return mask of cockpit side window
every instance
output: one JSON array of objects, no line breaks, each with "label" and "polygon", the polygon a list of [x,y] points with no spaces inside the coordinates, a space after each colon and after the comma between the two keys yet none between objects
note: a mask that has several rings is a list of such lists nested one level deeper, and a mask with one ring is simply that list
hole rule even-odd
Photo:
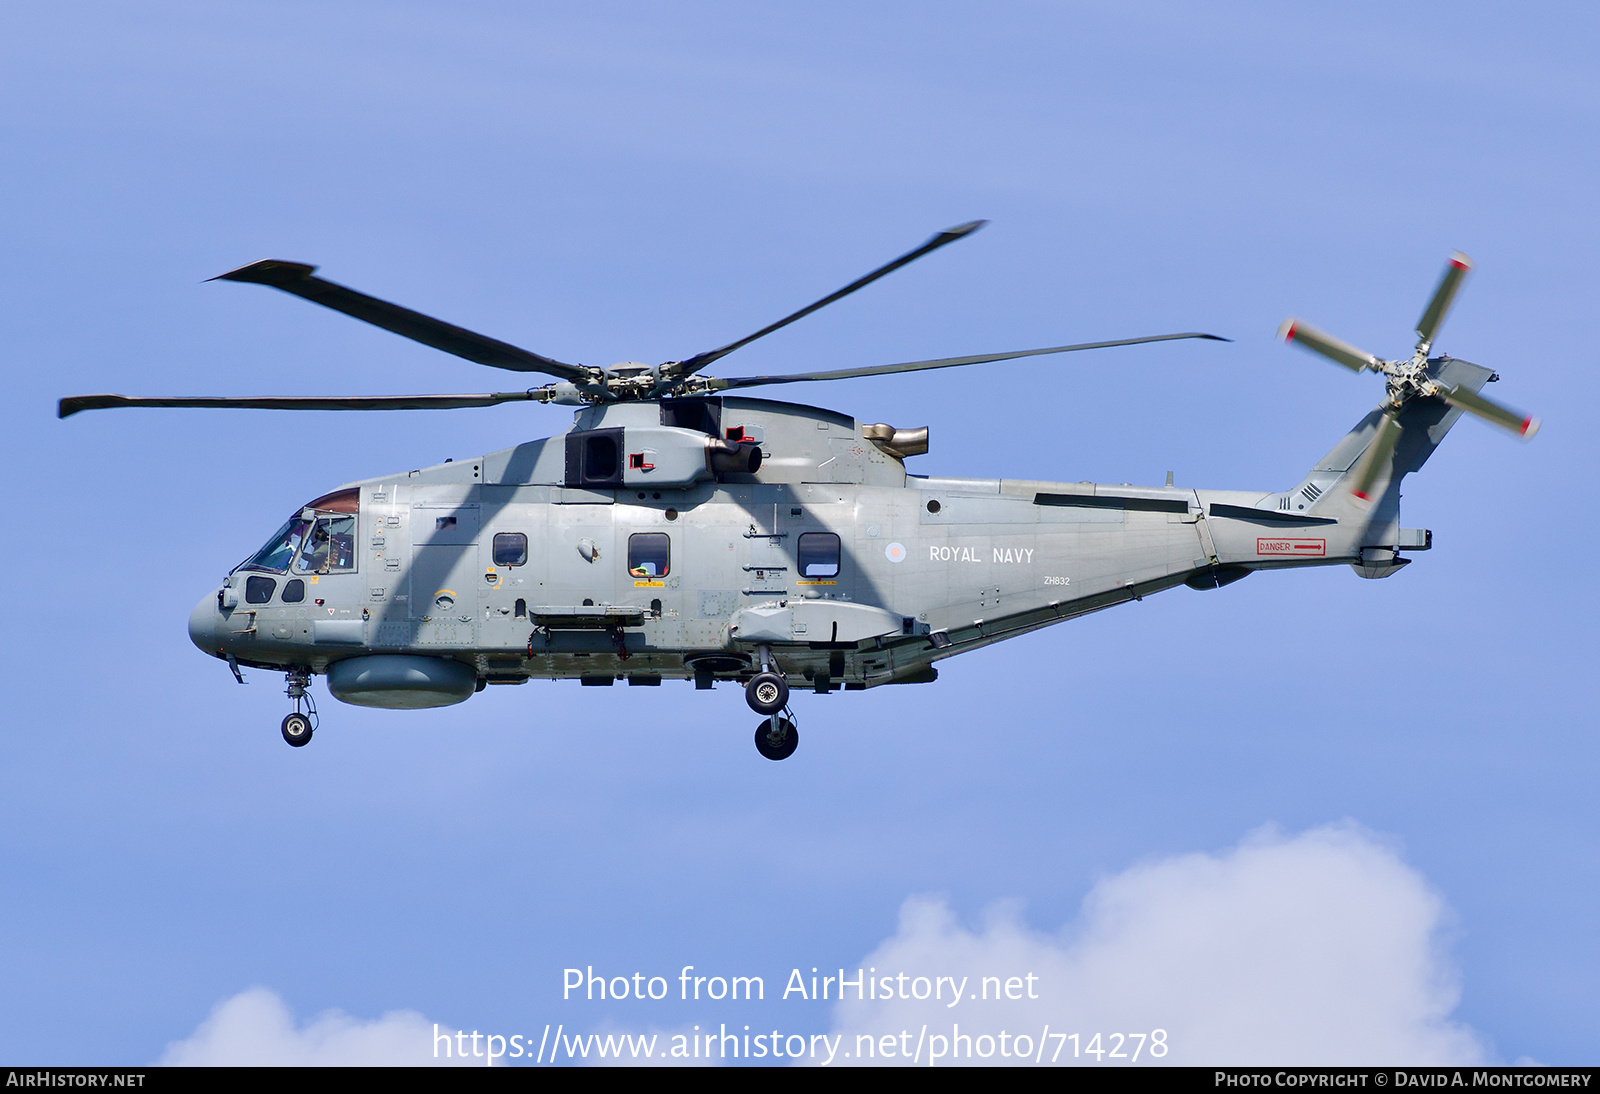
[{"label": "cockpit side window", "polygon": [[352,572],[356,569],[356,539],[360,489],[346,489],[321,496],[305,506],[300,515],[302,527],[299,556],[294,563],[294,572],[312,574]]},{"label": "cockpit side window", "polygon": [[296,572],[322,574],[334,572],[347,572],[355,570],[356,516],[318,515],[295,566]]}]

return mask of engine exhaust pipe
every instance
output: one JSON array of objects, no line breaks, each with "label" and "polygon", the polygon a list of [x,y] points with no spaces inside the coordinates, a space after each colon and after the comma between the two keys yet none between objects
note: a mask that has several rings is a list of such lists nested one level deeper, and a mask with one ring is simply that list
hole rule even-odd
[{"label": "engine exhaust pipe", "polygon": [[711,438],[707,443],[707,460],[709,468],[716,473],[734,473],[755,474],[761,465],[762,455],[759,444],[752,442],[735,442]]}]

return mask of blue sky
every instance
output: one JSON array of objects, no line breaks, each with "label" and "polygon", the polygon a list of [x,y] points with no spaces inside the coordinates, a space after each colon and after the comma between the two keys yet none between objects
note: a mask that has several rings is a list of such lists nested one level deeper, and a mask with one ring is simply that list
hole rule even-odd
[{"label": "blue sky", "polygon": [[[758,1021],[821,1031],[852,1016],[794,1002],[747,1008],[561,1002],[562,968],[674,973],[684,964],[783,981],[792,967],[855,967],[870,953],[941,954],[899,916],[909,898],[935,900],[976,940],[1002,920],[1075,953],[1095,931],[1098,896],[1192,858],[1244,878],[1254,840],[1380,856],[1374,894],[1426,893],[1408,951],[1442,992],[1429,1020],[1469,1031],[1483,1059],[1594,1063],[1600,901],[1596,842],[1592,513],[1577,482],[1593,461],[1597,15],[1584,5],[1349,4],[1323,12],[1269,4],[564,5],[281,4],[10,4],[0,11],[0,318],[10,363],[3,435],[14,529],[1,548],[14,621],[0,633],[13,684],[0,779],[0,1058],[21,1064],[153,1061],[249,988],[275,993],[295,1023],[337,1008],[360,1023],[403,1011],[452,1027],[518,1033]],[[1206,595],[1181,589],[948,662],[937,685],[801,698],[802,749],[781,765],[754,755],[751,716],[736,688],[597,691],[535,681],[436,712],[380,712],[323,701],[324,729],[305,751],[283,746],[281,682],[257,671],[244,689],[186,639],[189,608],[300,503],[342,482],[503,448],[565,426],[557,407],[353,416],[167,410],[53,417],[62,394],[370,394],[496,390],[507,378],[263,289],[202,280],[264,256],[320,263],[326,276],[567,361],[671,360],[744,334],[953,224],[978,217],[988,229],[729,359],[726,374],[857,365],[1197,328],[1234,338],[791,389],[794,398],[932,433],[918,473],[1286,488],[1379,398],[1379,386],[1272,341],[1277,323],[1295,313],[1381,355],[1399,356],[1450,249],[1477,261],[1437,348],[1501,371],[1495,395],[1545,418],[1529,446],[1467,420],[1406,488],[1405,524],[1435,530],[1435,549],[1389,581],[1363,582],[1346,568],[1266,575]],[[1247,907],[1297,884],[1291,872],[1231,891]]]}]

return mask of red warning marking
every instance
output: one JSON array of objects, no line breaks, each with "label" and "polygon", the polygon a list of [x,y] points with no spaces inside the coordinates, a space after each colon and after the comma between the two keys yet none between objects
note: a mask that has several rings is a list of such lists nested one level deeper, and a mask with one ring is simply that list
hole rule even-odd
[{"label": "red warning marking", "polygon": [[1470,269],[1470,264],[1466,262],[1456,259],[1451,259],[1450,262],[1451,266],[1458,269],[1465,270]]},{"label": "red warning marking", "polygon": [[1257,538],[1257,554],[1263,556],[1286,556],[1325,557],[1325,539],[1276,538]]},{"label": "red warning marking", "polygon": [[1291,341],[1294,339],[1297,328],[1297,323],[1291,323],[1288,328],[1285,335],[1285,341]]}]

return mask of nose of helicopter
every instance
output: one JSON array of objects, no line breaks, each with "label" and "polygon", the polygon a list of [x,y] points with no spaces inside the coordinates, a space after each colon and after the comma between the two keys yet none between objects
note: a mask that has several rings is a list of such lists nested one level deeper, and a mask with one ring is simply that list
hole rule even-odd
[{"label": "nose of helicopter", "polygon": [[216,626],[218,615],[216,593],[212,593],[200,601],[193,610],[189,619],[188,630],[192,642],[202,651],[215,656],[218,646],[216,639]]}]

